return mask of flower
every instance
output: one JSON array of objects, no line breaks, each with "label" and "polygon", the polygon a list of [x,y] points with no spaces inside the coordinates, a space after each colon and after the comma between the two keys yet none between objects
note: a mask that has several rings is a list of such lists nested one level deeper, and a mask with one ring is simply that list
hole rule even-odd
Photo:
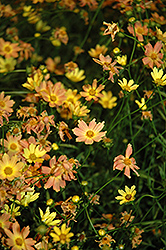
[{"label": "flower", "polygon": [[109,23],[108,23],[104,21],[103,24],[106,25],[107,25],[107,27],[104,32],[103,35],[109,35],[110,34],[112,39],[112,43],[115,39],[116,32],[117,34],[119,32],[119,28],[117,24],[118,23],[111,23],[113,24]]},{"label": "flower", "polygon": [[9,220],[11,216],[11,214],[7,213],[2,213],[4,214],[0,215],[0,229],[2,229],[9,228],[11,224],[11,222]]},{"label": "flower", "polygon": [[84,92],[80,91],[82,92],[80,92],[81,96],[85,97],[85,100],[88,101],[92,100],[93,99],[94,101],[98,101],[98,98],[102,97],[103,95],[99,92],[104,89],[105,85],[100,84],[97,88],[97,79],[94,79],[92,85],[92,86],[88,84],[83,86],[82,89],[83,87]]},{"label": "flower", "polygon": [[38,198],[40,194],[41,193],[35,193],[34,187],[30,190],[32,191],[27,191],[27,193],[25,192],[21,192],[21,197],[20,201],[18,200],[15,201],[16,203],[25,207],[27,207],[29,204],[30,203],[38,199]]},{"label": "flower", "polygon": [[33,144],[30,144],[29,148],[24,148],[24,152],[23,155],[28,162],[30,163],[34,162],[35,164],[36,162],[41,163],[44,161],[44,158],[41,158],[46,154],[46,150],[41,149],[40,145],[37,145],[37,146],[32,143]]},{"label": "flower", "polygon": [[148,43],[145,47],[145,56],[147,56],[142,59],[142,60],[145,65],[149,65],[149,67],[153,69],[154,65],[156,65],[158,69],[163,63],[164,62],[160,60],[163,58],[163,54],[158,52],[161,50],[162,46],[162,42],[160,41],[159,41],[155,44],[154,49],[150,43]]},{"label": "flower", "polygon": [[98,124],[94,121],[96,120],[94,119],[89,123],[89,127],[83,120],[79,120],[78,123],[78,128],[75,128],[72,130],[75,135],[78,136],[76,139],[77,142],[85,142],[85,144],[93,144],[94,140],[96,142],[98,142],[103,139],[101,138],[104,137],[107,131],[103,132],[100,132],[104,126],[104,121],[101,123],[100,121]]},{"label": "flower", "polygon": [[70,136],[68,125],[63,121],[59,123],[58,128],[59,131],[58,132],[59,135],[61,140],[65,142],[65,137],[64,139],[65,135],[66,135],[70,141],[72,138],[71,134]]},{"label": "flower", "polygon": [[79,82],[85,79],[86,76],[84,74],[84,70],[80,70],[78,67],[73,70],[71,71],[68,71],[65,75],[68,79],[74,82]]},{"label": "flower", "polygon": [[12,228],[13,232],[12,233],[9,229],[5,229],[5,232],[9,238],[6,240],[9,247],[12,247],[11,250],[19,250],[24,249],[29,250],[33,250],[35,249],[31,246],[35,244],[35,240],[34,240],[31,238],[27,238],[28,235],[30,231],[29,230],[29,226],[25,227],[20,231],[20,226],[17,221],[14,224],[13,222]]},{"label": "flower", "polygon": [[[104,246],[108,245],[110,248],[111,244],[109,243],[116,242],[112,237],[113,236],[111,236],[107,234],[105,235],[104,236],[99,242],[100,243],[99,246],[100,247],[103,245]],[[98,242],[97,240],[96,242]]]},{"label": "flower", "polygon": [[32,90],[36,89],[36,87],[39,87],[41,83],[42,82],[44,77],[40,69],[34,70],[33,68],[33,71],[31,75],[27,77],[27,82],[21,85],[24,87],[30,90],[30,91],[34,91]]},{"label": "flower", "polygon": [[99,103],[104,107],[102,108],[106,108],[111,109],[117,105],[116,101],[117,99],[117,97],[113,96],[112,92],[111,91],[105,92],[107,91],[102,91],[102,95],[104,95],[100,98]]},{"label": "flower", "polygon": [[96,49],[91,48],[88,52],[91,57],[98,58],[100,54],[106,55],[104,54],[107,52],[108,48],[104,45],[100,46],[98,43],[95,48]]},{"label": "flower", "polygon": [[125,191],[121,190],[118,190],[118,191],[121,196],[114,197],[116,198],[114,199],[120,200],[120,205],[122,205],[122,204],[130,202],[134,200],[136,198],[134,197],[136,193],[135,187],[136,188],[134,184],[131,188],[131,189],[127,186],[125,186]]},{"label": "flower", "polygon": [[127,63],[127,55],[123,55],[120,57],[121,56],[117,56],[117,59],[116,59],[119,64],[123,66],[125,66]]},{"label": "flower", "polygon": [[125,157],[122,155],[118,155],[120,156],[115,157],[114,161],[113,170],[117,169],[122,171],[124,167],[125,169],[125,170],[124,174],[129,178],[131,178],[130,173],[130,169],[134,171],[138,177],[139,175],[135,169],[139,169],[139,167],[135,165],[136,163],[135,159],[132,157],[133,158],[129,158],[132,153],[132,146],[133,145],[129,144],[128,143],[125,155]]},{"label": "flower", "polygon": [[8,58],[12,57],[16,58],[18,57],[18,53],[20,50],[19,46],[18,48],[18,43],[12,43],[8,41],[6,41],[2,38],[0,38],[0,55],[5,56],[3,57]]},{"label": "flower", "polygon": [[136,36],[140,42],[144,41],[143,36],[143,35],[147,35],[148,34],[148,30],[147,25],[143,25],[143,27],[141,23],[142,22],[136,21],[134,25],[134,29],[132,26],[133,25],[129,25],[127,28],[130,33],[134,36],[136,35]]},{"label": "flower", "polygon": [[153,117],[151,113],[151,111],[142,111],[142,113],[141,120],[146,119],[150,119],[148,120],[152,121]]},{"label": "flower", "polygon": [[127,90],[125,91],[131,92],[132,90],[136,90],[139,86],[140,85],[134,84],[134,80],[133,79],[129,80],[128,84],[127,81],[127,79],[123,78],[122,81],[118,79],[119,82],[118,83],[122,89],[123,90]]},{"label": "flower", "polygon": [[53,59],[50,57],[47,58],[45,62],[48,70],[51,72],[53,72],[58,75],[63,75],[64,73],[64,69],[62,65],[59,65],[59,64],[61,60],[62,59],[58,56]]},{"label": "flower", "polygon": [[60,222],[62,220],[54,220],[56,216],[56,212],[54,212],[50,213],[50,210],[48,206],[46,209],[45,215],[41,209],[40,207],[39,209],[40,215],[42,222],[43,222],[47,225],[50,226],[54,226]]},{"label": "flower", "polygon": [[147,108],[146,104],[145,103],[145,99],[143,98],[141,98],[141,102],[140,102],[137,100],[135,100],[135,104],[136,102],[137,104],[141,110],[146,110]]},{"label": "flower", "polygon": [[14,70],[15,68],[15,66],[17,62],[13,57],[8,58],[4,58],[0,57],[0,73],[6,73]]},{"label": "flower", "polygon": [[21,214],[20,210],[19,212],[20,206],[15,206],[15,204],[13,203],[9,206],[6,204],[4,204],[3,209],[2,208],[1,213],[5,213],[10,214],[11,217],[14,218],[21,215]]},{"label": "flower", "polygon": [[166,73],[164,76],[163,73],[164,75],[163,69],[158,70],[155,66],[153,69],[153,72],[151,72],[151,75],[154,80],[155,84],[158,86],[165,86],[166,84]]},{"label": "flower", "polygon": [[0,160],[0,179],[9,179],[7,180],[11,181],[15,178],[21,176],[21,169],[23,168],[24,164],[23,162],[18,162],[17,163],[18,159],[16,155],[11,157],[11,159],[8,154],[5,153],[2,158],[2,160]]},{"label": "flower", "polygon": [[74,235],[71,231],[69,234],[69,232],[71,228],[71,227],[66,228],[66,224],[65,223],[63,224],[62,225],[60,230],[58,227],[55,226],[53,229],[55,231],[50,233],[50,234],[53,238],[53,241],[56,242],[60,241],[61,244],[69,243],[70,242],[70,238],[74,236]]},{"label": "flower", "polygon": [[15,102],[12,100],[10,100],[10,96],[6,95],[8,96],[4,97],[4,92],[3,90],[0,94],[0,109],[10,113],[11,112],[13,112],[13,109],[11,108],[14,104]]},{"label": "flower", "polygon": [[21,150],[21,144],[20,146],[19,142],[21,138],[21,134],[20,136],[15,136],[8,134],[6,135],[7,139],[6,141],[5,138],[3,142],[1,142],[1,144],[4,143],[4,148],[5,146],[8,151],[8,154],[11,155],[13,155],[19,153]]},{"label": "flower", "polygon": [[156,35],[158,40],[163,41],[161,42],[166,43],[166,32],[163,33],[161,30],[156,27],[156,30],[157,34]]},{"label": "flower", "polygon": [[142,239],[141,233],[145,231],[143,230],[138,229],[140,228],[135,227],[131,229],[135,230],[134,231],[134,233],[132,237],[132,248],[137,248],[137,246],[141,244],[142,240],[141,237]]},{"label": "flower", "polygon": [[129,214],[127,211],[123,212],[121,212],[122,216],[120,219],[121,223],[120,226],[124,224],[125,224],[126,228],[127,227],[131,224],[129,223],[132,222],[135,217],[136,216],[131,216],[132,211],[131,209]]}]

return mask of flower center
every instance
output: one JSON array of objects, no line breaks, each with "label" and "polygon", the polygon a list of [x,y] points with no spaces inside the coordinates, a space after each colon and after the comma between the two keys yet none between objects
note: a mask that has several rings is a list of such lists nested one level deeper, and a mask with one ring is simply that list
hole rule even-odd
[{"label": "flower center", "polygon": [[13,173],[13,169],[9,166],[7,166],[4,170],[5,175],[11,175]]},{"label": "flower center", "polygon": [[137,30],[138,35],[139,34],[143,34],[143,30],[144,32],[143,28],[139,27]]},{"label": "flower center", "polygon": [[0,105],[3,109],[5,106],[5,102],[4,101],[0,101]]},{"label": "flower center", "polygon": [[114,75],[116,73],[115,69],[112,65],[110,68],[110,70]]},{"label": "flower center", "polygon": [[89,95],[94,96],[96,93],[97,92],[93,89],[90,89],[89,91]]},{"label": "flower center", "polygon": [[11,51],[11,47],[7,45],[7,46],[4,47],[4,51],[8,53],[12,52]]},{"label": "flower center", "polygon": [[59,237],[61,242],[62,239],[62,241],[66,241],[66,235],[65,234],[61,234]]},{"label": "flower center", "polygon": [[30,154],[29,158],[33,161],[37,159],[35,158],[37,158],[35,154],[33,153],[34,154]]},{"label": "flower center", "polygon": [[151,57],[152,60],[155,60],[157,57],[156,53],[152,53],[150,57]]},{"label": "flower center", "polygon": [[162,85],[163,84],[163,80],[158,78],[155,80],[155,84],[158,85]]},{"label": "flower center", "polygon": [[17,146],[15,143],[12,143],[10,146],[11,151],[12,150],[16,150]]},{"label": "flower center", "polygon": [[124,86],[124,90],[129,91],[130,90],[130,86],[126,85]]},{"label": "flower center", "polygon": [[51,101],[55,102],[57,99],[58,98],[54,95],[51,95],[50,98]]},{"label": "flower center", "polygon": [[130,164],[131,166],[131,160],[129,158],[125,158],[124,160],[124,164],[129,166]]},{"label": "flower center", "polygon": [[131,194],[127,194],[125,197],[126,200],[131,200],[132,196]]},{"label": "flower center", "polygon": [[12,132],[14,133],[12,134],[16,134],[20,131],[19,130],[18,128],[14,128]]},{"label": "flower center", "polygon": [[94,132],[90,130],[86,132],[86,136],[90,138],[92,138],[94,136]]},{"label": "flower center", "polygon": [[125,222],[126,221],[129,221],[130,217],[130,215],[126,214],[124,217]]},{"label": "flower center", "polygon": [[16,238],[16,240],[15,241],[17,246],[22,246],[23,244],[23,240],[20,238]]}]

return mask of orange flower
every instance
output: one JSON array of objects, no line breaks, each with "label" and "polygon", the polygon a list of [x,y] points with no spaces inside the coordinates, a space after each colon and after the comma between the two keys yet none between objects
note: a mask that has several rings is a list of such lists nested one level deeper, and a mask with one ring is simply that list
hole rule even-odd
[{"label": "orange flower", "polygon": [[[140,42],[143,41],[144,41],[143,36],[143,35],[147,35],[148,34],[148,30],[147,25],[144,25],[142,26],[141,22],[137,21],[136,23],[135,21],[134,30],[132,26],[133,25],[129,25],[128,27],[128,31],[134,36],[136,35],[136,36]],[[134,31],[135,28],[135,33]]]},{"label": "orange flower", "polygon": [[59,65],[59,64],[61,60],[62,59],[58,56],[53,59],[50,57],[47,58],[45,62],[48,70],[51,72],[53,72],[58,75],[63,75],[65,71],[63,66],[61,65]]},{"label": "orange flower", "polygon": [[91,57],[98,58],[100,54],[106,55],[104,54],[107,52],[108,48],[104,45],[100,46],[98,43],[95,48],[96,49],[91,48],[88,52]]},{"label": "orange flower", "polygon": [[158,69],[163,63],[164,62],[160,60],[163,58],[163,54],[158,52],[161,50],[162,46],[162,42],[160,41],[159,41],[155,44],[154,49],[150,43],[148,43],[145,47],[145,56],[147,56],[142,59],[142,60],[144,64],[149,66],[149,67],[153,69],[154,65],[156,65]]},{"label": "orange flower", "polygon": [[4,91],[0,93],[0,109],[5,111],[8,112],[13,112],[13,109],[11,108],[14,104],[15,102],[12,100],[10,100],[10,96],[8,96],[4,97]]},{"label": "orange flower", "polygon": [[112,39],[112,43],[115,39],[116,32],[117,34],[119,32],[119,28],[117,24],[118,23],[111,23],[113,24],[109,23],[108,23],[104,21],[103,24],[106,25],[107,25],[107,27],[103,34],[104,35],[109,35],[110,34]]},{"label": "orange flower", "polygon": [[6,41],[2,38],[0,38],[0,55],[5,56],[5,58],[9,58],[12,57],[17,58],[19,56],[18,53],[20,50],[19,46],[18,48],[18,43],[12,43],[8,41]]},{"label": "orange flower", "polygon": [[89,123],[89,127],[83,120],[79,120],[78,123],[78,128],[74,128],[73,131],[76,136],[79,136],[76,139],[77,142],[85,142],[85,144],[93,144],[94,140],[96,142],[98,142],[103,139],[101,138],[104,137],[107,131],[103,132],[100,132],[104,126],[104,121],[101,123],[100,121],[98,124],[94,121],[96,120],[94,119]]},{"label": "orange flower", "polygon": [[18,222],[16,221],[17,222],[13,223],[12,228],[13,232],[12,233],[9,229],[5,229],[5,232],[9,238],[6,240],[9,247],[12,247],[11,250],[19,250],[24,249],[29,250],[33,250],[35,249],[31,246],[35,244],[35,240],[34,240],[31,238],[27,238],[27,237],[29,233],[29,226],[25,227],[20,231],[20,226]]},{"label": "orange flower", "polygon": [[103,95],[99,92],[104,89],[105,85],[100,84],[98,88],[97,85],[97,81],[98,80],[94,79],[92,85],[92,86],[88,84],[83,86],[82,89],[83,87],[84,92],[80,92],[80,93],[84,98],[85,96],[85,100],[89,101],[93,99],[94,101],[98,101],[98,98],[102,97]]},{"label": "orange flower", "polygon": [[[20,136],[15,136],[6,134],[8,135],[6,135],[7,139],[8,140],[4,140],[4,148],[5,146],[8,151],[9,155],[14,155],[20,152],[21,150],[21,146],[19,142],[21,138],[21,134]],[[2,145],[2,142],[1,143]]]},{"label": "orange flower", "polygon": [[120,156],[115,157],[114,161],[113,170],[117,169],[122,171],[124,167],[125,169],[125,170],[124,174],[129,178],[131,178],[130,173],[130,169],[131,169],[135,172],[138,177],[139,175],[135,169],[139,169],[139,167],[135,165],[136,163],[135,159],[132,157],[133,158],[129,158],[132,153],[132,145],[130,144],[128,144],[126,151],[125,157],[122,155],[118,155]]}]

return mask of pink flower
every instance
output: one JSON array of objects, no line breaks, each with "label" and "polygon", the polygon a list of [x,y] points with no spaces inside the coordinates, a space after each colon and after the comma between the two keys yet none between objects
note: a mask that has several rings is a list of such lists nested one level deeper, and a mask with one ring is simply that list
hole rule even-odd
[{"label": "pink flower", "polygon": [[163,58],[163,54],[158,52],[161,50],[162,46],[162,42],[160,41],[159,41],[155,44],[154,49],[150,43],[148,43],[145,47],[145,52],[146,58],[145,56],[142,60],[145,65],[149,65],[149,67],[153,69],[154,65],[156,65],[158,69],[163,63],[164,62],[160,60]]},{"label": "pink flower", "polygon": [[137,176],[139,176],[138,172],[134,169],[139,169],[139,167],[135,165],[136,163],[135,159],[133,157],[129,159],[129,158],[132,153],[132,145],[130,144],[128,144],[125,155],[125,157],[122,155],[118,155],[120,156],[115,157],[114,161],[113,170],[117,169],[122,171],[124,167],[125,169],[125,170],[124,174],[129,178],[131,178],[130,173],[130,169],[131,169],[135,172]]},{"label": "pink flower", "polygon": [[[127,28],[130,33],[134,36],[136,35],[136,36],[140,42],[143,41],[144,41],[143,36],[143,35],[147,35],[148,34],[148,30],[147,25],[142,26],[142,24],[138,21],[137,21],[134,26],[134,27],[135,28],[133,29],[132,25],[129,25],[128,28]],[[134,30],[135,29],[135,30],[135,34],[134,31]]]},{"label": "pink flower", "polygon": [[73,131],[76,136],[79,136],[76,139],[77,142],[85,142],[85,144],[93,144],[94,140],[96,142],[98,142],[103,139],[101,138],[104,137],[107,131],[103,132],[100,132],[104,126],[104,121],[101,123],[100,121],[98,124],[94,121],[96,120],[94,119],[89,123],[89,127],[83,120],[79,120],[78,123],[78,128],[74,128]]}]

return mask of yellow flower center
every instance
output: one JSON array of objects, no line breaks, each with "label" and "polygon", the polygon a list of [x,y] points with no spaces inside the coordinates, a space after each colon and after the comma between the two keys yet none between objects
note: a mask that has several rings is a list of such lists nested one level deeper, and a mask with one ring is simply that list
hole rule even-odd
[{"label": "yellow flower center", "polygon": [[11,175],[13,173],[13,169],[9,166],[5,167],[4,171],[5,175]]},{"label": "yellow flower center", "polygon": [[16,238],[15,242],[17,246],[22,246],[23,244],[23,240],[20,238]]},{"label": "yellow flower center", "polygon": [[125,221],[129,221],[130,217],[131,216],[127,214],[123,217]]},{"label": "yellow flower center", "polygon": [[152,53],[150,57],[151,57],[152,60],[155,60],[157,57],[156,53]]},{"label": "yellow flower center", "polygon": [[132,196],[131,194],[127,194],[125,197],[126,200],[131,200]]},{"label": "yellow flower center", "polygon": [[155,80],[155,84],[158,85],[162,85],[163,84],[163,80],[158,78]]},{"label": "yellow flower center", "polygon": [[136,30],[138,34],[143,34],[144,31],[143,28],[140,27]]},{"label": "yellow flower center", "polygon": [[130,91],[130,86],[126,85],[122,88],[125,89],[123,90]]},{"label": "yellow flower center", "polygon": [[11,151],[12,150],[16,150],[17,146],[15,143],[12,143],[10,146]]},{"label": "yellow flower center", "polygon": [[51,101],[55,102],[57,99],[58,98],[54,95],[51,95],[50,98]]},{"label": "yellow flower center", "polygon": [[131,160],[129,158],[125,158],[123,162],[124,162],[124,164],[129,166],[130,164],[131,166]]},{"label": "yellow flower center", "polygon": [[4,101],[0,101],[0,105],[3,109],[5,106],[5,102]]},{"label": "yellow flower center", "polygon": [[94,132],[90,130],[86,132],[86,136],[90,138],[92,138],[94,136]]},{"label": "yellow flower center", "polygon": [[32,161],[36,160],[36,158],[37,158],[35,154],[33,153],[34,154],[30,154],[29,159],[33,160]]},{"label": "yellow flower center", "polygon": [[10,53],[12,49],[11,48],[9,45],[7,45],[4,47],[4,51],[8,53]]},{"label": "yellow flower center", "polygon": [[14,128],[12,132],[14,133],[12,134],[16,134],[20,131],[19,130],[18,128]]},{"label": "yellow flower center", "polygon": [[60,240],[61,241],[66,241],[66,235],[64,234],[62,234],[59,236]]},{"label": "yellow flower center", "polygon": [[110,70],[112,73],[116,73],[115,70],[116,69],[112,66],[111,65]]},{"label": "yellow flower center", "polygon": [[90,89],[89,91],[89,95],[94,96],[96,93],[97,92],[93,89]]}]

